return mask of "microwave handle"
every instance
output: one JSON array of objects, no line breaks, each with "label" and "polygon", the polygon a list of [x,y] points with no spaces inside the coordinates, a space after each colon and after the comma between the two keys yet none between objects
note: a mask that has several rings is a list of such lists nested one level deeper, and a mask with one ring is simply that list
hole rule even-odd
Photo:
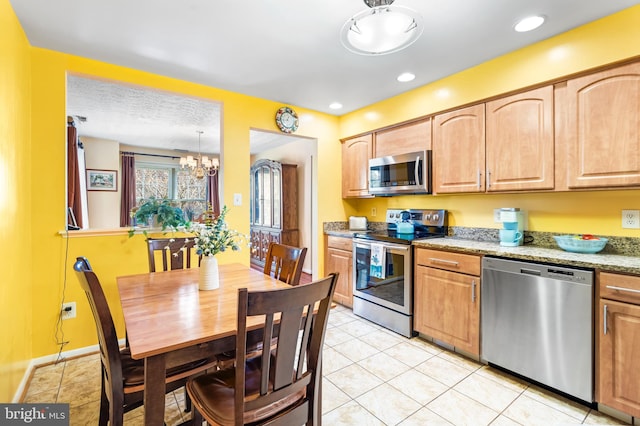
[{"label": "microwave handle", "polygon": [[417,156],[416,159],[414,171],[414,175],[416,178],[416,182],[420,185],[423,183],[419,181],[420,159],[420,156]]}]

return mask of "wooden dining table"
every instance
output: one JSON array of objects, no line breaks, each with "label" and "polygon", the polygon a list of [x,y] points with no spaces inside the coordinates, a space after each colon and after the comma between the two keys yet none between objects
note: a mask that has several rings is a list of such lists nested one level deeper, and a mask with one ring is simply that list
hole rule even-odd
[{"label": "wooden dining table", "polygon": [[[145,381],[144,400],[146,425],[162,425],[164,420],[165,378],[167,367],[234,349],[237,324],[238,289],[260,290],[286,288],[287,284],[242,264],[219,264],[220,288],[213,290],[200,291],[198,287],[199,268],[139,274],[117,277],[117,282],[131,355],[135,359],[144,360]],[[260,318],[253,318],[248,327],[260,328]]]}]

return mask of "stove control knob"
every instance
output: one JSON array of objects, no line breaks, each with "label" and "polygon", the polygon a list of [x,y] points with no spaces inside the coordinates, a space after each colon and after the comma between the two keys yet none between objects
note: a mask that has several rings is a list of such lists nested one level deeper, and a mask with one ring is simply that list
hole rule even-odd
[{"label": "stove control knob", "polygon": [[431,222],[432,216],[431,214],[427,214],[425,217],[425,221],[427,222]]},{"label": "stove control knob", "polygon": [[438,222],[439,220],[439,215],[438,213],[434,213],[432,217],[434,222]]}]

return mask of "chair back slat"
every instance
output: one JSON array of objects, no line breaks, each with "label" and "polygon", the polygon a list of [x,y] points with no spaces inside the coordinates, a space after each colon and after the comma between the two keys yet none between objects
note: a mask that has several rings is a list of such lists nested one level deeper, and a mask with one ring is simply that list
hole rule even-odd
[{"label": "chair back slat", "polygon": [[291,285],[298,285],[299,283],[307,250],[306,248],[300,248],[277,243],[271,242],[269,246],[265,260],[264,273],[273,276],[281,281]]},{"label": "chair back slat", "polygon": [[238,318],[236,346],[236,366],[241,366],[246,364],[246,348],[249,318],[255,316],[265,316],[261,361],[259,394],[246,398],[245,368],[236,368],[235,381],[235,425],[242,425],[245,412],[254,410],[258,411],[288,396],[299,394],[304,395],[294,408],[284,409],[265,423],[272,424],[313,424],[313,419],[319,416],[315,392],[319,388],[321,355],[331,302],[338,275],[332,273],[329,277],[301,286],[275,290],[250,292],[246,289],[240,289],[238,293]]},{"label": "chair back slat", "polygon": [[[263,328],[263,339],[262,348],[270,348],[273,335],[274,313],[267,313],[265,320],[265,325]],[[269,377],[265,375],[262,375],[260,385],[260,395],[266,395],[268,390],[269,381]],[[261,362],[262,360],[262,367],[261,367],[263,371],[269,371],[271,368],[271,356],[263,356]]]},{"label": "chair back slat", "polygon": [[162,271],[181,269],[186,269],[191,268],[192,260],[192,255],[195,250],[195,238],[147,238],[148,249],[149,271],[154,272],[158,271],[156,264],[157,256],[161,256],[162,262]]},{"label": "chair back slat", "polygon": [[[301,337],[301,348],[306,348],[308,347],[310,332],[310,328],[313,322],[313,315],[308,315],[304,317],[302,327],[303,333]],[[305,360],[305,357],[299,356],[298,360],[297,371],[297,379],[300,379],[302,374]],[[313,309],[313,306],[307,306],[307,310],[309,311]]]},{"label": "chair back slat", "polygon": [[[278,352],[273,369],[273,389],[277,390],[291,384],[298,377],[293,375],[296,365],[296,359],[306,357],[302,348],[298,348],[299,334],[301,322],[303,315],[304,305],[295,309],[283,312],[280,319],[280,327],[278,339]],[[314,315],[312,311],[311,314],[305,312],[304,316]]]}]

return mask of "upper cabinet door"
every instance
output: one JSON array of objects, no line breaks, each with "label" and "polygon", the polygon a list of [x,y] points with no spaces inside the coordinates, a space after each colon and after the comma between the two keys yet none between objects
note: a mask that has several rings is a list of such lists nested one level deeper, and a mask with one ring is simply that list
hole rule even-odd
[{"label": "upper cabinet door", "polygon": [[548,86],[487,102],[486,107],[486,179],[487,191],[541,190],[554,188],[554,143],[553,86]]},{"label": "upper cabinet door", "polygon": [[431,117],[427,119],[417,122],[376,132],[375,137],[375,147],[373,155],[374,158],[380,157],[397,155],[419,151],[431,150],[432,146],[431,137]]},{"label": "upper cabinet door", "polygon": [[640,186],[640,63],[634,63],[574,79],[568,81],[566,99],[558,108],[565,108],[567,128],[565,135],[567,147],[566,161],[567,165],[567,184],[569,188]]},{"label": "upper cabinet door", "polygon": [[479,104],[435,116],[433,126],[433,193],[484,192],[485,146],[485,104]]},{"label": "upper cabinet door", "polygon": [[373,137],[371,133],[363,136],[345,140],[342,144],[342,198],[359,197],[369,197],[368,188],[368,179],[369,159],[371,158]]}]

